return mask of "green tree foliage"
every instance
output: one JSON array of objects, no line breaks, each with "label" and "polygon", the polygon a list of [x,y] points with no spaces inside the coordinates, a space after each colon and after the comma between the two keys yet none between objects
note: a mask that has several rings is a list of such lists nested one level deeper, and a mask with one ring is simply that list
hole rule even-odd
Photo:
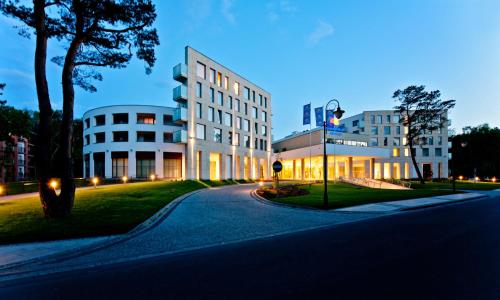
[{"label": "green tree foliage", "polygon": [[[37,154],[38,158],[37,171],[39,178],[40,196],[45,215],[51,217],[59,217],[68,215],[73,207],[75,190],[72,153],[73,131],[74,85],[79,86],[88,91],[95,93],[96,89],[92,84],[92,80],[102,80],[102,76],[95,67],[124,68],[134,55],[145,62],[146,73],[150,72],[156,60],[154,48],[159,44],[157,32],[152,25],[156,18],[156,12],[151,0],[123,0],[119,1],[109,0],[55,0],[51,1],[33,0],[33,6],[14,0],[0,0],[0,11],[25,23],[27,27],[21,29],[21,33],[27,37],[32,30],[36,36],[35,63],[35,77],[40,113],[39,118]],[[45,142],[52,139],[51,123],[52,111],[46,74],[47,41],[52,38],[59,40],[66,48],[66,55],[51,59],[62,67],[62,76],[63,106],[58,147],[61,157],[61,191],[58,196],[48,185],[50,178],[51,151]]]},{"label": "green tree foliage", "polygon": [[436,130],[447,130],[448,119],[447,118],[447,112],[455,106],[455,100],[440,100],[441,94],[439,90],[429,92],[425,91],[425,85],[417,86],[413,85],[408,87],[403,90],[398,90],[394,92],[393,97],[398,104],[394,108],[396,112],[400,114],[400,123],[407,128],[406,139],[408,148],[409,146],[412,161],[418,177],[422,184],[425,178],[422,175],[415,157],[415,146],[422,146],[427,144],[427,139],[426,134]]},{"label": "green tree foliage", "polygon": [[463,133],[452,137],[452,157],[454,164],[455,172],[455,176],[463,176],[467,178],[472,178],[476,176],[483,178],[490,177],[500,178],[500,157],[498,154],[500,147],[500,128],[496,127],[492,128],[487,124],[483,124],[475,127],[470,126],[463,128]]}]

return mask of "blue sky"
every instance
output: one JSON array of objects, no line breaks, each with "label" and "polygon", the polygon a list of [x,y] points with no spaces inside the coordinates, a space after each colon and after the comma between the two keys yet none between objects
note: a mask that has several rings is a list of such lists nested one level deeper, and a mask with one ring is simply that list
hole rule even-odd
[{"label": "blue sky", "polygon": [[[157,63],[151,75],[146,75],[141,62],[133,60],[128,68],[120,70],[102,70],[104,81],[96,83],[99,92],[91,94],[77,88],[76,94],[75,115],[79,117],[88,109],[104,105],[136,103],[173,106],[172,89],[176,84],[172,79],[172,66],[183,60],[184,46],[189,45],[218,61],[272,93],[274,138],[279,138],[292,131],[305,129],[301,122],[302,105],[311,101],[313,107],[320,106],[333,97],[339,99],[348,116],[366,110],[391,109],[395,104],[391,97],[395,90],[413,84],[424,84],[430,89],[440,89],[445,99],[457,99],[457,106],[451,113],[452,127],[458,130],[467,125],[476,125],[487,122],[494,126],[500,126],[500,1],[493,0],[321,1],[270,0],[266,1],[221,0],[171,1],[157,1],[158,18],[156,23],[161,44],[157,49]],[[0,81],[8,84],[4,96],[9,104],[21,108],[35,109],[37,105],[33,74],[34,41],[17,36],[14,21],[0,16]],[[60,67],[48,62],[48,77],[52,99],[56,108],[61,106]],[[49,57],[62,53],[62,47],[55,42],[49,42]]]}]

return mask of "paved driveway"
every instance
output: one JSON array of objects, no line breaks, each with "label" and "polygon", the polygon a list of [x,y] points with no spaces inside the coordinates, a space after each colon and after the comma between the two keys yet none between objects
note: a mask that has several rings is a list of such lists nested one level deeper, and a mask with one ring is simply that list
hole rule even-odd
[{"label": "paved driveway", "polygon": [[380,215],[383,213],[349,212],[333,212],[297,209],[266,204],[256,200],[249,194],[256,185],[235,185],[204,190],[183,200],[167,218],[151,229],[133,238],[105,248],[95,252],[53,263],[44,262],[23,266],[10,272],[42,270],[62,270],[129,260],[138,258],[171,253],[251,239],[261,238],[336,224],[355,221]]}]

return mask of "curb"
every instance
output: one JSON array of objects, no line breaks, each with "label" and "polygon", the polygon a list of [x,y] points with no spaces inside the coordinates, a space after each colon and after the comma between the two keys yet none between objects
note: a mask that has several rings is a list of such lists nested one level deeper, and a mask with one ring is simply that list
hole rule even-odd
[{"label": "curb", "polygon": [[[138,225],[128,232],[109,240],[85,246],[78,249],[72,249],[66,250],[56,253],[34,258],[23,261],[16,262],[0,266],[0,271],[4,271],[29,264],[43,262],[50,263],[64,260],[101,250],[122,242],[129,240],[138,235],[152,229],[168,217],[173,210],[185,199],[206,189],[202,188],[185,194],[178,197],[169,203],[144,222]],[[0,278],[4,276],[1,273]]]},{"label": "curb", "polygon": [[[324,212],[349,213],[369,213],[380,214],[380,212],[362,211],[338,211],[343,208],[333,209],[326,209],[328,210],[317,208],[285,203],[275,202],[267,199],[257,194],[257,190],[253,190],[249,193],[254,199],[264,204],[269,205],[281,207],[285,207],[294,209]],[[405,207],[391,203],[393,201],[373,203],[374,204],[380,204],[393,206],[400,208],[391,213],[408,211],[445,205],[464,202],[471,200],[475,200],[490,197],[487,195],[482,195],[460,200],[446,200],[446,202],[442,202],[422,205],[418,206],[410,207]],[[402,199],[405,200],[412,200],[410,199]],[[429,198],[434,198],[432,197],[426,197]],[[398,201],[400,200],[393,200]]]}]

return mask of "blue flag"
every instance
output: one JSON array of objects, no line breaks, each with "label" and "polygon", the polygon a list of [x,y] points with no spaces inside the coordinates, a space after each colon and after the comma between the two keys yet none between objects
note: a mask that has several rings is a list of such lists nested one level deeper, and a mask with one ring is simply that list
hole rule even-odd
[{"label": "blue flag", "polygon": [[303,125],[306,125],[311,123],[311,104],[307,104],[303,106]]},{"label": "blue flag", "polygon": [[323,126],[323,107],[317,107],[316,109],[315,107],[315,112],[316,126]]}]

